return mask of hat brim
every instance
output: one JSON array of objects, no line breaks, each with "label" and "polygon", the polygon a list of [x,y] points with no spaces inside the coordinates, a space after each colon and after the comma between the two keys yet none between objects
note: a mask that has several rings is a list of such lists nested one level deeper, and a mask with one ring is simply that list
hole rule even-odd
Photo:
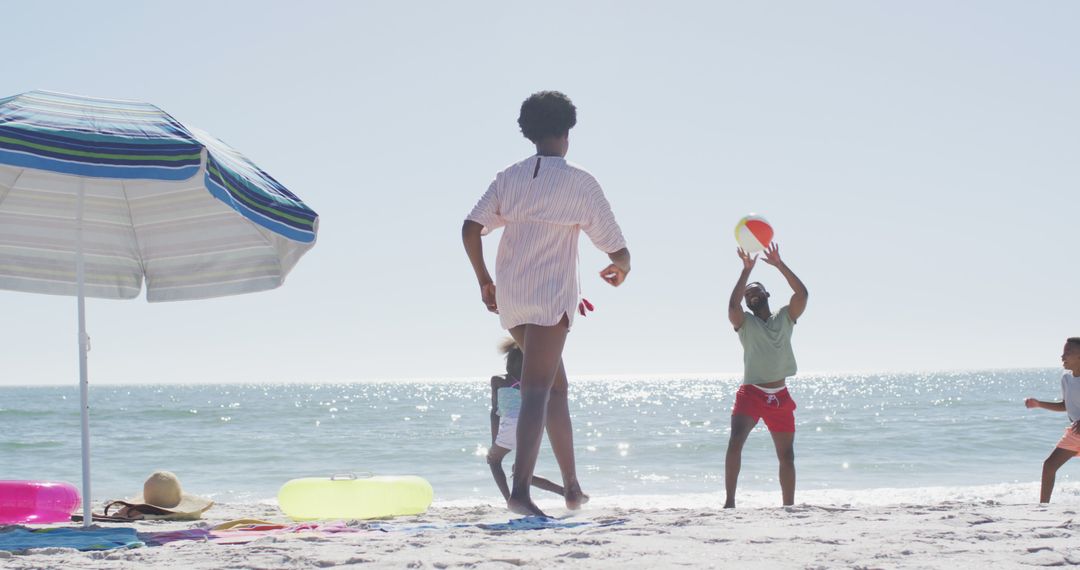
[{"label": "hat brim", "polygon": [[199,519],[204,512],[215,504],[212,500],[184,493],[181,497],[181,501],[173,507],[166,507],[146,502],[143,493],[125,501],[134,506],[148,506],[165,512],[162,514],[148,514],[144,516],[148,519],[191,520]]}]

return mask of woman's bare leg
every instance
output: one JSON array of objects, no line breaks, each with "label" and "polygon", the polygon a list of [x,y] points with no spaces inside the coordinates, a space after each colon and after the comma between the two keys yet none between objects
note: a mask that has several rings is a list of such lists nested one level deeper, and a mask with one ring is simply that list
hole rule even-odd
[{"label": "woman's bare leg", "polygon": [[518,514],[546,516],[531,500],[530,489],[532,476],[535,469],[547,416],[547,409],[550,392],[561,363],[561,356],[568,330],[568,321],[565,317],[562,322],[554,326],[542,326],[529,324],[511,329],[511,334],[523,349],[524,356],[521,383],[521,396],[522,400],[517,429],[517,445],[511,494],[507,504],[509,509]]},{"label": "woman's bare leg", "polygon": [[547,434],[560,469],[565,490],[564,497],[568,509],[575,510],[580,509],[582,504],[588,501],[588,497],[582,491],[576,475],[576,464],[573,440],[573,429],[568,403],[568,382],[564,364],[560,361],[550,393],[547,411]]}]

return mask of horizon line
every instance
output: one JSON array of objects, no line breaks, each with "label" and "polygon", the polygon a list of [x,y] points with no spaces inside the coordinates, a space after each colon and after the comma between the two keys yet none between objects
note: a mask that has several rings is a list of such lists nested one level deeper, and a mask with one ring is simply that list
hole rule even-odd
[{"label": "horizon line", "polygon": [[[323,385],[401,383],[470,383],[489,378],[487,374],[476,376],[462,376],[376,377],[341,379],[324,379],[198,380],[188,382],[168,381],[145,381],[141,382],[107,381],[91,384],[92,386],[111,387],[152,386],[261,385]],[[1056,367],[1036,366],[1000,368],[951,368],[896,370],[853,369],[826,371],[807,371],[787,380],[818,380],[828,377],[868,376],[973,373],[989,373],[1052,370]],[[589,374],[574,375],[570,381],[601,382],[739,380],[741,374],[733,372],[687,372],[679,373]],[[0,384],[0,388],[42,388],[69,387],[78,388],[79,384],[75,382],[60,382]]]}]

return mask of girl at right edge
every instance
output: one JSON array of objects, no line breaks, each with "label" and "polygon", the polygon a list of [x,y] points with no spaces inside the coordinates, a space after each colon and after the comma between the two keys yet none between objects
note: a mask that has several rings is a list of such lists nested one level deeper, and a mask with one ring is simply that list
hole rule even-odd
[{"label": "girl at right edge", "polygon": [[1061,438],[1043,464],[1040,494],[1040,503],[1049,503],[1054,488],[1057,471],[1069,460],[1080,453],[1080,337],[1071,337],[1066,340],[1061,357],[1064,370],[1061,380],[1062,401],[1041,401],[1034,398],[1026,398],[1025,405],[1029,408],[1040,408],[1052,411],[1067,413],[1069,424]]}]

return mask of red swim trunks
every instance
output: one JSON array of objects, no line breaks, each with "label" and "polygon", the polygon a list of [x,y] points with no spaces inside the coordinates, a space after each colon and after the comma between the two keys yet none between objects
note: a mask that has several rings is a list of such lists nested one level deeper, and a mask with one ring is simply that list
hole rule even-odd
[{"label": "red swim trunks", "polygon": [[763,419],[770,432],[795,432],[794,412],[796,405],[786,387],[775,394],[770,394],[756,387],[744,384],[738,389],[732,415],[742,415],[750,417],[756,421]]}]

